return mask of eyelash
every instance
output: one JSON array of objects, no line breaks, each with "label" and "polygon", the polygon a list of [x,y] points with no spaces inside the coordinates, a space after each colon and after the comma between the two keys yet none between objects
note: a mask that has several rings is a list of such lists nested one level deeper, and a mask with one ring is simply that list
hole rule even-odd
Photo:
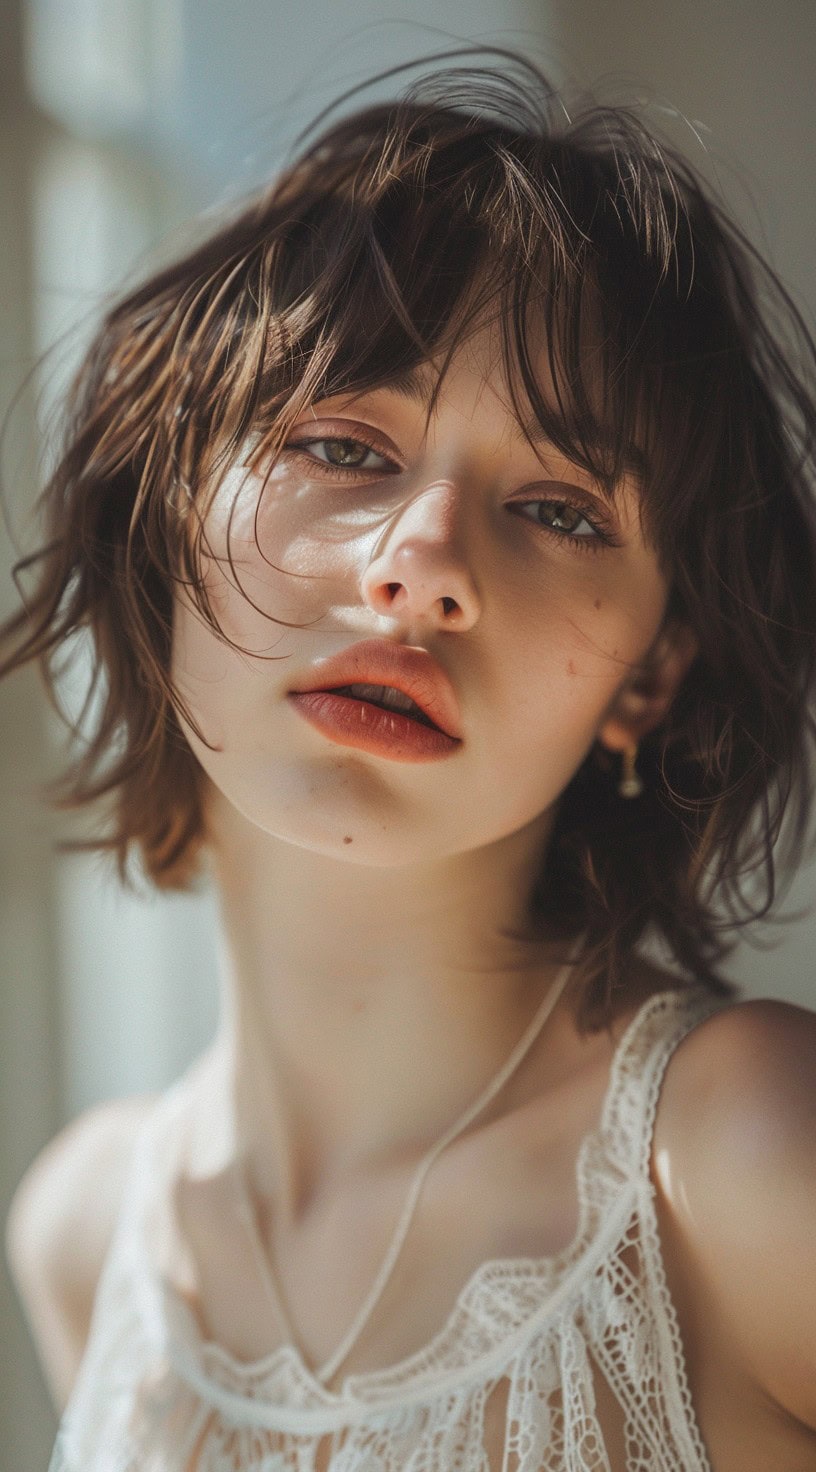
[{"label": "eyelash", "polygon": [[618,539],[596,519],[590,516],[584,506],[579,502],[573,502],[546,497],[540,497],[525,501],[517,501],[510,503],[513,507],[521,507],[545,505],[577,512],[580,516],[592,529],[593,535],[579,534],[550,527],[532,517],[523,517],[539,530],[562,543],[566,543],[579,552],[597,552],[607,547],[613,547],[621,545]]},{"label": "eyelash", "polygon": [[[288,452],[302,455],[312,466],[316,465],[334,478],[353,479],[363,475],[380,475],[397,472],[401,469],[374,441],[367,438],[359,430],[354,435],[326,434],[305,440],[289,441],[284,448]],[[335,466],[308,453],[311,446],[328,444],[326,443],[339,443],[362,447],[386,461],[391,469],[386,471],[379,467],[365,467],[357,466],[349,467]]]},{"label": "eyelash", "polygon": [[[381,476],[400,472],[401,467],[374,442],[357,429],[354,435],[323,435],[304,440],[289,441],[284,447],[285,452],[301,456],[332,479],[348,481],[364,476]],[[550,527],[530,516],[523,517],[540,531],[562,544],[566,544],[580,552],[597,552],[606,547],[620,546],[620,542],[611,531],[590,515],[582,503],[543,497],[509,503],[513,508],[540,505],[562,506],[579,514],[592,529],[594,535],[580,535]],[[351,467],[335,466],[310,453],[311,447],[334,442],[362,447],[386,461],[390,468],[357,466]]]}]

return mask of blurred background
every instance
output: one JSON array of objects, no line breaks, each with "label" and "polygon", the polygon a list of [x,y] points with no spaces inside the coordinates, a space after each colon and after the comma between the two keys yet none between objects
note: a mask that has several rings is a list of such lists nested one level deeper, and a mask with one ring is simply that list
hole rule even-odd
[{"label": "blurred background", "polygon": [[[206,219],[273,172],[301,126],[341,91],[382,68],[465,41],[512,46],[547,67],[555,80],[594,90],[605,100],[638,100],[725,196],[744,226],[776,267],[812,327],[816,300],[816,120],[813,103],[816,9],[811,0],[614,0],[269,0],[0,0],[0,414],[8,418],[2,445],[2,479],[11,523],[0,532],[0,616],[17,606],[11,566],[48,459],[48,425],[69,372],[107,295],[181,249],[206,227]],[[139,898],[122,893],[102,859],[54,856],[55,822],[36,797],[38,785],[58,768],[63,736],[31,670],[0,686],[0,1218],[27,1163],[63,1123],[100,1098],[164,1087],[209,1039],[216,1019],[215,927],[209,897]],[[0,1464],[10,1472],[44,1472],[57,1426],[4,1264],[0,1273]],[[741,944],[727,969],[749,995],[769,995],[816,1007],[814,867],[799,874],[785,906],[798,917],[772,937],[779,944],[760,951]]]}]

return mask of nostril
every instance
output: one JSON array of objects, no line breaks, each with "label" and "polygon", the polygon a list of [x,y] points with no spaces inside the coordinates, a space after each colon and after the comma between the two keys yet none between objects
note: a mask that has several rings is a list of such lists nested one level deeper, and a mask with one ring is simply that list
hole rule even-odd
[{"label": "nostril", "polygon": [[458,608],[458,606],[455,599],[444,595],[442,598],[443,611],[446,616]]},{"label": "nostril", "polygon": [[392,600],[395,598],[402,585],[398,582],[393,582],[386,585],[389,596]]}]

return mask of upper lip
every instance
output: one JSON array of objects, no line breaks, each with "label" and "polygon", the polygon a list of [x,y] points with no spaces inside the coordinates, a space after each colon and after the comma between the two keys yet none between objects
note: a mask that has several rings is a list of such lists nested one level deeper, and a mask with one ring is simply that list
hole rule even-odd
[{"label": "upper lip", "polygon": [[435,659],[423,648],[398,644],[392,641],[371,639],[354,644],[335,656],[318,661],[308,674],[290,690],[290,694],[327,690],[356,683],[389,686],[409,696],[432,722],[453,739],[461,739],[460,716],[455,693],[450,679]]}]

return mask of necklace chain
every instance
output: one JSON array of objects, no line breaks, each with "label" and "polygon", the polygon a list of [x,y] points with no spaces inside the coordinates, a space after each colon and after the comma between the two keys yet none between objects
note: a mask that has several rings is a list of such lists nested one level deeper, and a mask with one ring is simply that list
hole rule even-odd
[{"label": "necklace chain", "polygon": [[[391,1276],[403,1246],[428,1172],[440,1154],[492,1101],[519,1066],[537,1038],[560,998],[574,965],[572,958],[559,972],[530,1023],[504,1064],[477,1098],[439,1138],[422,1158],[413,1177],[400,1218],[379,1270],[366,1297],[346,1334],[331,1357],[314,1373],[317,1380],[324,1384],[328,1383],[358,1340],[375,1309]],[[246,1223],[254,1257],[267,1292],[284,1333],[293,1345],[300,1350],[273,1267],[272,1258],[262,1247],[251,1202],[244,1164],[236,1161],[239,1192],[239,1211]]]}]

